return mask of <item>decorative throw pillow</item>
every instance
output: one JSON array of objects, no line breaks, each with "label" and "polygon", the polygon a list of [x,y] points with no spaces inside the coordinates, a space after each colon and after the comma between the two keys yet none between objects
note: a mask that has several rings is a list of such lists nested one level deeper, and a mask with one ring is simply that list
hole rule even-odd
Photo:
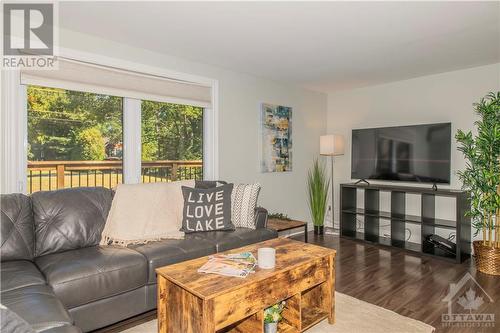
[{"label": "decorative throw pillow", "polygon": [[218,180],[216,181],[209,181],[205,180],[201,181],[199,180],[195,180],[195,188],[205,189],[214,188],[222,185],[226,185],[227,183],[228,182]]},{"label": "decorative throw pillow", "polygon": [[258,197],[261,186],[257,182],[256,184],[238,184],[234,185],[232,193],[232,221],[235,226],[238,227],[250,228],[255,229],[255,211],[257,204]]},{"label": "decorative throw pillow", "polygon": [[184,204],[183,219],[181,231],[188,233],[205,231],[234,230],[234,226],[231,222],[231,195],[234,184],[228,184],[208,189],[192,188],[183,186],[182,190],[184,198]]}]

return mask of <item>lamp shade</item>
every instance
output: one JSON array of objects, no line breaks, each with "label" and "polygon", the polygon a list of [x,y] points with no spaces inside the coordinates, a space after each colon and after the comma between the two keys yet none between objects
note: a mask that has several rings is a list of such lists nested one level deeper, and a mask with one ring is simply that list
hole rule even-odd
[{"label": "lamp shade", "polygon": [[336,134],[332,134],[330,135],[324,135],[320,137],[320,154],[322,155],[335,156],[342,155],[345,153],[345,149],[344,136]]}]

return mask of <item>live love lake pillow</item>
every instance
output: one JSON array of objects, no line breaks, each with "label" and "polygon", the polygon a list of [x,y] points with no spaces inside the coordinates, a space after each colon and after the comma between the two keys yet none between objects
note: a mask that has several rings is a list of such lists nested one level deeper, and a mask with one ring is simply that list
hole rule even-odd
[{"label": "live love lake pillow", "polygon": [[[256,183],[254,184],[234,184],[231,197],[232,213],[231,220],[235,227],[239,227],[255,229],[256,228],[255,221],[255,211],[257,204],[259,193],[261,188],[260,184]],[[228,183],[224,181],[197,181],[195,183],[195,188],[215,188]]]},{"label": "live love lake pillow", "polygon": [[228,184],[227,182],[218,180],[218,181],[197,180],[195,180],[195,181],[195,188],[204,189],[214,188],[219,186]]},{"label": "live love lake pillow", "polygon": [[205,189],[187,187],[183,186],[182,189],[184,200],[184,205],[182,227],[180,230],[186,233],[225,230],[236,230],[231,221],[231,197],[233,188],[233,184],[227,184],[218,187]]}]

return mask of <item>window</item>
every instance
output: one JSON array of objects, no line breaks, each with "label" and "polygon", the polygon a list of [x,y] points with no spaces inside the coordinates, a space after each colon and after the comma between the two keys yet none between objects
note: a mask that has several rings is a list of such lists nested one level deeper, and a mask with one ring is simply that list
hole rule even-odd
[{"label": "window", "polygon": [[[127,69],[116,67],[120,60],[96,64],[91,57],[82,56],[81,61],[60,56],[57,61],[59,65],[56,70],[41,70],[23,69],[2,73],[2,134],[2,166],[0,170],[0,188],[3,193],[21,192],[30,193],[38,191],[80,186],[99,186],[112,187],[120,183],[170,181],[176,179],[200,178],[218,179],[218,121],[217,80],[140,65],[123,64]],[[141,147],[144,151],[141,157]]]},{"label": "window", "polygon": [[141,171],[141,182],[158,182],[191,179],[203,179],[203,108],[194,106],[150,101],[141,101],[141,155],[142,160]]},{"label": "window", "polygon": [[111,188],[122,182],[123,131],[122,124],[122,98],[105,95],[29,85],[27,89],[28,135],[28,156],[27,187],[29,194],[38,191],[83,186],[102,186]]},{"label": "window", "polygon": [[[39,191],[82,186],[100,186],[112,188],[123,181],[123,103],[123,98],[106,95],[30,85],[27,89],[28,133],[28,174],[27,184],[29,193]],[[203,179],[203,108],[187,105],[149,101],[142,101],[141,106],[141,120],[141,182],[163,182],[190,179]]]}]

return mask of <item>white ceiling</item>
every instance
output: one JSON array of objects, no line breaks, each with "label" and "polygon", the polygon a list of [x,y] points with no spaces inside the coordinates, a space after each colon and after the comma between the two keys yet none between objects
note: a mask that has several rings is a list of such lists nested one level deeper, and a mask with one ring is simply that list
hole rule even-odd
[{"label": "white ceiling", "polygon": [[60,25],[64,28],[112,40],[133,46],[271,79],[290,83],[325,92],[342,89],[366,86],[459,69],[500,62],[500,2],[251,2],[65,2],[60,3]]}]

